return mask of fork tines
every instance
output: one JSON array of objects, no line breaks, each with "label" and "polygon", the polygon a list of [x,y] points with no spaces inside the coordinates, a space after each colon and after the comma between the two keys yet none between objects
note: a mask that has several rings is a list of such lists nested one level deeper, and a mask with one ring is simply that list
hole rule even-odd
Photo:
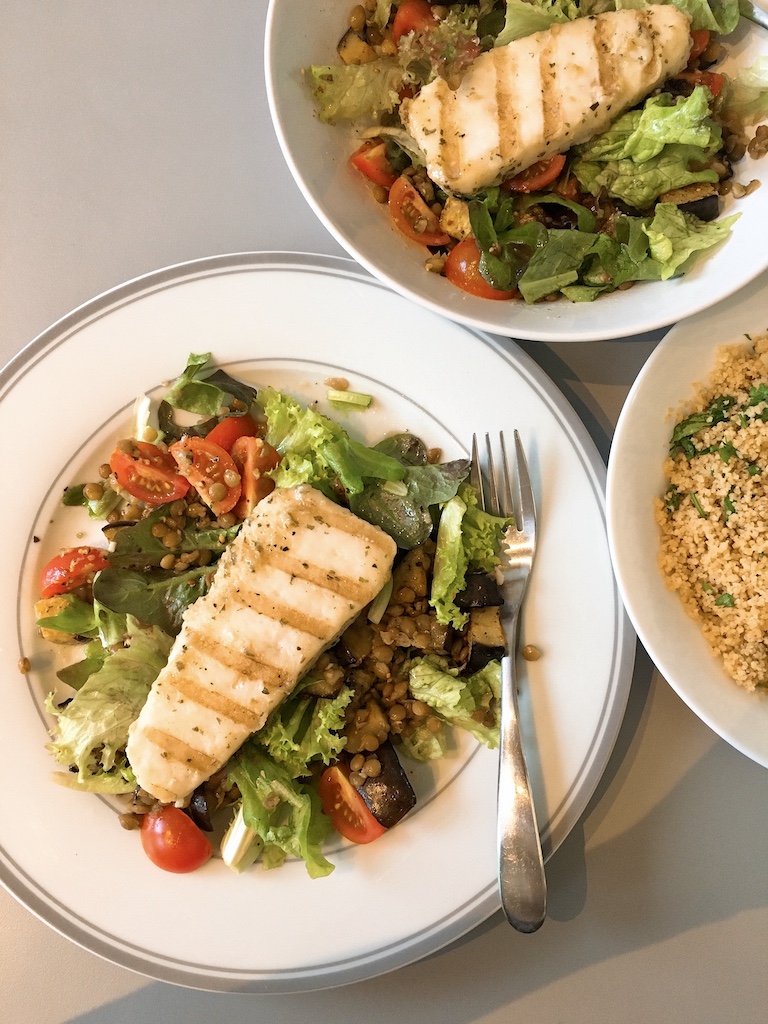
[{"label": "fork tines", "polygon": [[501,474],[497,474],[491,440],[489,433],[484,434],[485,460],[487,471],[487,487],[482,470],[477,435],[473,435],[471,454],[472,459],[470,481],[477,491],[480,505],[485,511],[495,515],[514,518],[519,529],[530,532],[535,528],[535,510],[532,490],[525,453],[517,430],[515,430],[515,474],[516,492],[514,490],[503,430],[499,432],[499,444],[501,452]]}]

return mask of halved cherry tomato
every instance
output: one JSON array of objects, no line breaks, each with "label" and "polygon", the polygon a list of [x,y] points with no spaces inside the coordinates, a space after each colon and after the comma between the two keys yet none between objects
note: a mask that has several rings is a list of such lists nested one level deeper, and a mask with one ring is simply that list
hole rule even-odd
[{"label": "halved cherry tomato", "polygon": [[348,768],[341,764],[335,764],[326,769],[318,784],[318,791],[322,804],[324,813],[329,816],[335,829],[348,840],[360,844],[367,844],[380,837],[386,830],[371,813],[360,794],[350,781]]},{"label": "halved cherry tomato", "polygon": [[254,419],[246,412],[245,414],[228,416],[223,419],[210,430],[206,436],[208,440],[219,445],[230,453],[233,445],[240,436],[258,436],[259,429]]},{"label": "halved cherry tomato", "polygon": [[675,77],[688,82],[693,86],[701,85],[706,86],[714,98],[719,95],[725,83],[725,77],[721,74],[700,70],[688,72],[688,71],[681,72]]},{"label": "halved cherry tomato", "polygon": [[185,873],[193,871],[205,864],[212,857],[213,849],[211,843],[207,837],[186,813],[172,805],[167,805],[143,815],[141,827],[141,838],[143,849],[151,861],[161,869],[175,873]]},{"label": "halved cherry tomato", "polygon": [[441,230],[439,219],[426,203],[408,177],[400,175],[391,187],[389,198],[389,210],[393,220],[398,229],[411,240],[426,246],[442,246],[450,243],[450,236]]},{"label": "halved cherry tomato", "polygon": [[148,504],[157,505],[177,500],[185,495],[189,489],[189,483],[178,473],[176,464],[170,455],[153,444],[147,442],[135,441],[130,452],[117,447],[110,458],[110,468],[116,475],[119,485],[131,495]]},{"label": "halved cherry tomato", "polygon": [[424,0],[404,0],[398,8],[392,26],[392,39],[396,44],[402,36],[413,31],[419,33],[437,26],[437,20],[433,14],[431,4]]},{"label": "halved cherry tomato", "polygon": [[82,546],[64,550],[50,560],[44,568],[41,575],[41,597],[46,598],[67,593],[83,585],[91,583],[95,574],[109,564],[106,550],[88,546]]},{"label": "halved cherry tomato", "polygon": [[692,46],[689,58],[689,63],[703,53],[707,48],[710,42],[711,34],[709,30],[698,29],[700,30],[692,30],[690,34],[692,39]]},{"label": "halved cherry tomato", "polygon": [[398,176],[390,162],[387,153],[386,145],[380,138],[374,138],[365,141],[349,158],[352,165],[373,182],[389,189]]},{"label": "halved cherry tomato", "polygon": [[278,466],[282,458],[274,448],[261,438],[251,437],[241,437],[234,444],[231,453],[233,459],[241,475],[242,495],[234,510],[239,519],[245,519],[251,512],[255,505],[275,489],[275,482],[271,477],[262,475]]},{"label": "halved cherry tomato", "polygon": [[232,510],[239,500],[241,492],[241,483],[240,474],[230,454],[219,445],[204,438],[190,436],[174,443],[168,448],[178,467],[178,471],[196,488],[202,501],[209,506],[216,516],[222,515]]},{"label": "halved cherry tomato", "polygon": [[553,182],[559,175],[563,169],[566,159],[564,154],[558,154],[552,157],[538,161],[511,178],[504,181],[501,185],[509,191],[526,193],[541,190]]},{"label": "halved cherry tomato", "polygon": [[452,249],[447,258],[444,269],[444,276],[452,283],[468,293],[482,298],[493,299],[513,299],[517,294],[517,290],[502,290],[493,288],[480,274],[479,266],[481,254],[474,237],[468,237],[461,241]]}]

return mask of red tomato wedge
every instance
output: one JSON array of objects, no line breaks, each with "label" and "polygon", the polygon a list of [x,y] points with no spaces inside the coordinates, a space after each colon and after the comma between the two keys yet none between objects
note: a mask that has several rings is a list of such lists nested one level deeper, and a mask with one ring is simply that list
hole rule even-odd
[{"label": "red tomato wedge", "polygon": [[242,436],[258,436],[259,429],[251,414],[227,416],[212,428],[206,436],[206,439],[221,446],[225,451],[230,452],[236,440]]},{"label": "red tomato wedge", "polygon": [[431,4],[424,0],[404,0],[397,9],[392,26],[392,40],[397,43],[401,37],[411,32],[421,33],[436,26],[437,20],[433,13]]},{"label": "red tomato wedge", "polygon": [[725,83],[725,77],[721,74],[713,72],[697,70],[689,72],[687,71],[681,72],[674,77],[684,80],[689,83],[694,87],[698,85],[706,86],[714,98],[719,95]]},{"label": "red tomato wedge", "polygon": [[233,446],[231,455],[240,473],[242,486],[241,497],[234,510],[239,519],[245,519],[252,511],[255,505],[274,490],[275,482],[271,477],[263,475],[270,470],[276,468],[282,458],[277,451],[263,439],[254,437],[240,437]]},{"label": "red tomato wedge", "polygon": [[564,154],[559,154],[547,159],[538,161],[516,175],[502,183],[502,187],[510,191],[526,193],[541,190],[554,182],[564,168],[566,159]]},{"label": "red tomato wedge", "polygon": [[106,550],[88,546],[65,549],[52,558],[43,569],[40,586],[42,598],[48,598],[67,593],[81,586],[91,583],[95,574],[109,564]]},{"label": "red tomato wedge", "polygon": [[390,214],[397,228],[411,240],[426,246],[443,246],[450,242],[450,236],[441,230],[439,219],[426,203],[408,177],[400,176],[390,188],[389,207]]},{"label": "red tomato wedge", "polygon": [[131,453],[118,446],[113,452],[109,462],[111,470],[115,473],[120,487],[136,498],[150,505],[157,505],[177,500],[185,495],[189,489],[189,483],[178,473],[175,461],[168,453],[148,442],[135,441]]},{"label": "red tomato wedge", "polygon": [[460,242],[452,249],[447,258],[444,269],[444,275],[450,282],[468,293],[482,298],[500,300],[514,298],[517,294],[517,290],[502,290],[493,288],[480,274],[479,266],[481,253],[474,238],[468,237]]},{"label": "red tomato wedge", "polygon": [[330,817],[334,828],[343,836],[356,844],[367,844],[380,837],[386,830],[371,813],[360,794],[349,779],[349,771],[343,764],[329,766],[320,778],[318,789],[324,813]]},{"label": "red tomato wedge", "polygon": [[241,481],[240,474],[230,454],[225,449],[208,439],[191,436],[173,443],[169,450],[178,467],[178,471],[196,488],[202,501],[218,516],[231,511],[237,503],[241,494]]},{"label": "red tomato wedge", "polygon": [[188,815],[174,805],[167,805],[143,815],[141,827],[141,838],[143,849],[153,864],[166,871],[176,873],[187,873],[195,870],[207,862],[212,855],[213,849],[209,840]]},{"label": "red tomato wedge", "polygon": [[386,145],[379,137],[365,141],[350,157],[350,163],[366,177],[375,183],[387,188],[391,187],[398,177],[388,158]]},{"label": "red tomato wedge", "polygon": [[689,62],[701,55],[707,48],[710,42],[711,34],[709,30],[691,30],[692,46],[689,58]]}]

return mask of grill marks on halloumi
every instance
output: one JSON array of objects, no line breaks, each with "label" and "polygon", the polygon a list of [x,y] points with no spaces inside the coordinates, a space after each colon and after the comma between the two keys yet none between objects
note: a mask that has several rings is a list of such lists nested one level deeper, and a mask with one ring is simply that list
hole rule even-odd
[{"label": "grill marks on halloumi", "polygon": [[261,728],[270,714],[317,658],[380,590],[389,576],[396,548],[390,537],[305,485],[276,491],[259,505],[222,558],[209,592],[186,610],[183,627],[139,717],[131,729],[127,752],[140,786],[164,802],[184,802],[200,783],[217,771],[251,734]]},{"label": "grill marks on halloumi", "polygon": [[425,155],[428,174],[436,183],[452,193],[471,194],[515,174],[536,162],[587,141],[607,127],[617,116],[646,97],[657,85],[686,66],[691,45],[689,17],[673,6],[657,4],[641,10],[624,10],[576,19],[485,52],[476,58],[455,91],[441,78],[427,84],[415,98],[403,100],[400,110],[403,122]]}]

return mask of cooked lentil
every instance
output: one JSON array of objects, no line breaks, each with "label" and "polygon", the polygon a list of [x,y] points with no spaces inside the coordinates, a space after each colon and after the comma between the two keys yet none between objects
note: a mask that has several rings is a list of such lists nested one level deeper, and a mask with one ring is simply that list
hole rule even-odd
[{"label": "cooked lentil", "polygon": [[678,593],[688,614],[698,622],[713,652],[719,655],[729,676],[748,690],[768,686],[768,452],[768,333],[748,338],[747,344],[725,346],[718,351],[715,368],[705,384],[697,386],[694,400],[683,408],[663,470],[669,483],[664,495],[655,500],[655,515],[660,531],[660,566],[670,589]]}]

